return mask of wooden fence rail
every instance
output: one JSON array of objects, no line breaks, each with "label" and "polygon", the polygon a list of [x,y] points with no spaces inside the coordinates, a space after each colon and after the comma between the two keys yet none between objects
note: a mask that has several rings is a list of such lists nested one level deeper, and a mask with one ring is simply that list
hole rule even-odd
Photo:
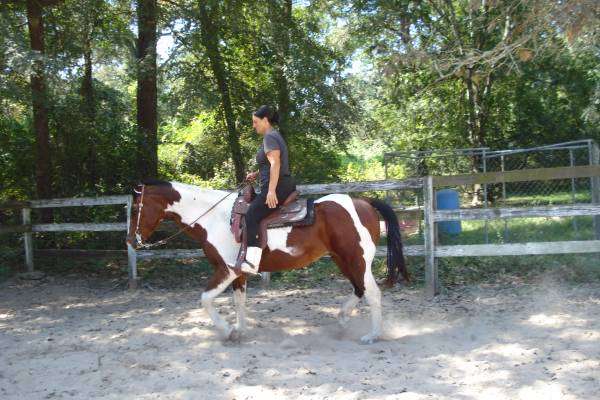
[{"label": "wooden fence rail", "polygon": [[[438,276],[437,260],[441,257],[500,256],[512,255],[582,253],[600,252],[600,207],[600,165],[580,167],[566,167],[452,176],[415,178],[398,181],[359,182],[312,185],[299,185],[298,189],[305,195],[398,190],[423,190],[424,204],[422,208],[394,208],[397,212],[423,215],[424,229],[424,245],[405,246],[405,256],[425,256],[426,292],[431,296],[438,294],[441,286]],[[0,204],[0,208],[22,208],[22,226],[0,227],[0,233],[11,232],[23,233],[27,271],[33,271],[33,232],[94,231],[127,231],[131,215],[132,196],[107,196],[98,198],[85,198],[38,200],[16,203]],[[576,204],[540,207],[444,210],[436,210],[435,187],[479,184],[571,178],[592,178],[592,204]],[[596,240],[505,244],[439,246],[437,239],[437,223],[445,221],[545,217],[569,217],[582,215],[594,216]],[[111,205],[125,204],[127,221],[115,223],[87,223],[31,224],[31,210],[36,208]],[[137,259],[164,258],[194,258],[205,257],[201,250],[187,249],[136,250],[130,247],[126,250],[90,251],[99,254],[127,254],[129,262],[129,281],[132,288],[137,285]],[[387,248],[379,246],[376,256],[386,256]],[[55,250],[38,250],[38,254],[54,254]],[[84,255],[86,250],[68,250],[73,254]]]},{"label": "wooden fence rail", "polygon": [[544,206],[524,208],[499,208],[477,209],[438,210],[433,213],[433,219],[437,222],[460,220],[473,220],[522,218],[547,217],[560,217],[589,216],[600,215],[600,205],[592,204],[571,204],[573,205],[551,206]]},{"label": "wooden fence rail", "polygon": [[[8,209],[22,208],[22,225],[14,226],[0,227],[0,233],[18,232],[23,233],[25,253],[25,261],[27,272],[34,272],[34,254],[32,233],[39,232],[87,232],[110,231],[127,231],[131,215],[132,195],[117,195],[113,196],[51,199],[35,200],[24,202],[15,202],[0,204],[0,209]],[[90,206],[105,206],[107,205],[124,205],[126,209],[127,222],[109,223],[67,223],[31,224],[31,209]],[[130,287],[135,287],[137,280],[137,271],[135,263],[135,254],[128,254],[129,265],[128,270]]]},{"label": "wooden fence rail", "polygon": [[578,178],[588,178],[600,176],[600,165],[587,165],[582,166],[547,168],[520,170],[482,173],[447,176],[436,176],[432,177],[432,183],[433,187],[452,186],[470,185],[477,184],[489,184],[533,181],[556,180]]},{"label": "wooden fence rail", "polygon": [[339,193],[351,193],[377,191],[403,190],[414,189],[420,190],[423,185],[423,178],[411,178],[403,180],[371,181],[369,182],[356,182],[342,183],[320,184],[298,185],[297,189],[304,195],[326,194]]}]

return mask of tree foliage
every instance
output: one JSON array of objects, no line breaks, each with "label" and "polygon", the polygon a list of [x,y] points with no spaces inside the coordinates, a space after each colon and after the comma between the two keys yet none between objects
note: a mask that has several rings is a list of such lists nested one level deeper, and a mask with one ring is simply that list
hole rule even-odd
[{"label": "tree foliage", "polygon": [[[36,185],[36,165],[44,165],[54,196],[127,192],[151,160],[157,160],[158,177],[218,187],[232,187],[253,164],[260,137],[251,129],[251,115],[262,103],[278,106],[284,116],[281,129],[289,144],[292,169],[300,183],[382,178],[381,153],[391,150],[490,146],[496,148],[527,146],[584,138],[599,138],[600,70],[598,59],[598,2],[583,0],[562,2],[507,0],[377,0],[293,2],[289,0],[157,1],[156,30],[158,35],[156,148],[140,146],[139,104],[147,91],[139,91],[138,74],[142,65],[135,57],[139,23],[137,1],[63,0],[42,8],[44,52],[32,51],[25,2],[2,1],[0,20],[0,199],[45,196]],[[45,106],[48,123],[47,154],[38,149],[31,77],[42,71],[45,79]],[[39,164],[45,155],[53,162]],[[137,156],[142,147],[147,154]]]}]

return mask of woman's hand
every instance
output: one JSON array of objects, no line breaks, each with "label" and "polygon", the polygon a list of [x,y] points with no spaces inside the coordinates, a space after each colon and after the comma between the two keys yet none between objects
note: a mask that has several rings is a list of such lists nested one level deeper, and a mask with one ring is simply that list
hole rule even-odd
[{"label": "woman's hand", "polygon": [[273,191],[269,190],[266,197],[266,202],[265,202],[268,206],[270,208],[274,208],[277,206],[278,202],[278,200],[275,191]]},{"label": "woman's hand", "polygon": [[246,175],[246,181],[251,182],[255,181],[257,177],[259,172],[257,171],[253,171],[255,172],[251,172]]}]

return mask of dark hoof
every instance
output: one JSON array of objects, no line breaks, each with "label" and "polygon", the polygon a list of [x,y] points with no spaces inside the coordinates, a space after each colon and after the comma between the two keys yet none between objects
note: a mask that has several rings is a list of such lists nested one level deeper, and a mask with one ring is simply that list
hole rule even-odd
[{"label": "dark hoof", "polygon": [[227,341],[234,343],[239,343],[241,340],[242,335],[240,331],[236,329],[233,329],[227,338]]}]

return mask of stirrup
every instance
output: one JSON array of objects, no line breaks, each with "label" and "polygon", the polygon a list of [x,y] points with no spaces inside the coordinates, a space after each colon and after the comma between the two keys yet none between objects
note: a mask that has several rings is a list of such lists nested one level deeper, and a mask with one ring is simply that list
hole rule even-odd
[{"label": "stirrup", "polygon": [[234,265],[227,265],[232,269],[238,274],[244,273],[254,275],[259,275],[259,273],[258,268],[253,265],[247,261],[243,261],[241,265],[238,267]]}]

